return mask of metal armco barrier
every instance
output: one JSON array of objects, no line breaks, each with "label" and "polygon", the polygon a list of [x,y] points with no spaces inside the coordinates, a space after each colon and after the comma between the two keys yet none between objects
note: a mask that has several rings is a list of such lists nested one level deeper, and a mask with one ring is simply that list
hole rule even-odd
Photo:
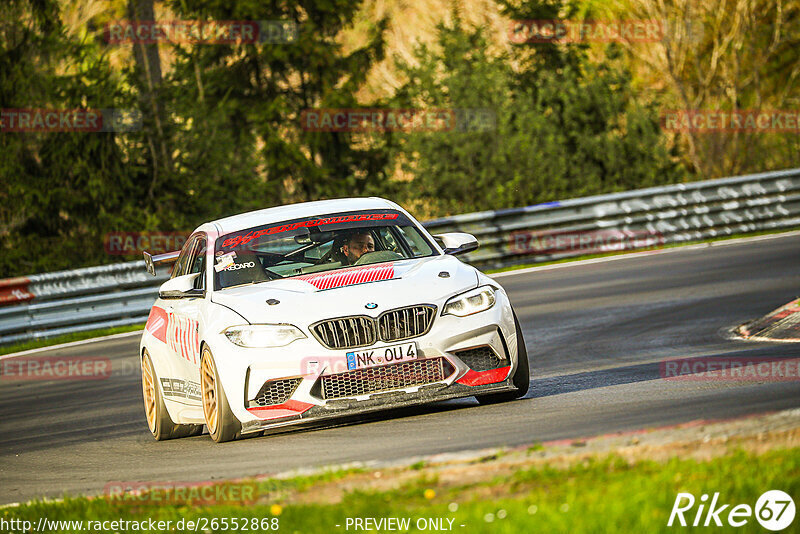
[{"label": "metal armco barrier", "polygon": [[159,285],[168,278],[165,272],[154,278],[145,271],[143,260],[125,263],[35,275],[5,280],[0,280],[0,345],[89,330],[141,323],[146,321],[149,311],[157,295]]},{"label": "metal armco barrier", "polygon": [[[789,170],[659,187],[553,202],[521,208],[467,214],[426,222],[425,227],[434,234],[450,231],[462,231],[475,234],[482,247],[464,256],[467,262],[482,268],[493,268],[548,261],[591,253],[613,251],[618,243],[638,242],[647,247],[663,244],[686,242],[727,235],[794,227],[800,225],[800,169]],[[556,236],[565,235],[572,237],[599,237],[602,246],[573,246],[574,239],[567,239],[558,244]],[[621,238],[616,240],[608,238],[614,234]]]},{"label": "metal armco barrier", "polygon": [[[484,269],[543,262],[588,254],[655,247],[664,244],[694,241],[713,237],[800,226],[800,169],[788,170],[659,187],[546,203],[527,207],[466,214],[429,221],[424,224],[433,234],[458,231],[473,233],[481,244],[480,249],[462,256],[465,261]],[[144,322],[166,273],[155,279],[146,273],[143,260],[125,263],[0,280],[0,345],[74,332]]]}]

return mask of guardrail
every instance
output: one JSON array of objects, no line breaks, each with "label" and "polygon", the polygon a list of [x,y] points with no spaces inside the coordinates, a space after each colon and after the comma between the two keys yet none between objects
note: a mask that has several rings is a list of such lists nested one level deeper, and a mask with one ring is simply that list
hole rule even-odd
[{"label": "guardrail", "polygon": [[[466,214],[424,222],[425,227],[434,234],[455,231],[470,232],[478,238],[482,248],[462,256],[465,261],[484,269],[543,262],[587,254],[655,247],[663,244],[687,242],[728,235],[800,226],[800,169],[789,170],[659,187],[546,203],[527,207]],[[69,333],[144,322],[166,273],[154,278],[146,273],[142,261],[124,263],[0,280],[0,316],[0,345]]]},{"label": "guardrail", "polygon": [[169,277],[165,271],[155,278],[146,272],[143,260],[117,264],[35,275],[5,280],[0,280],[0,304],[7,304],[0,308],[0,345],[90,330],[142,323],[146,321],[149,310],[157,296],[158,286]]},{"label": "guardrail", "polygon": [[[693,241],[728,235],[800,226],[800,169],[789,170],[659,187],[553,202],[521,208],[465,214],[426,222],[425,226],[430,232],[462,231],[474,234],[481,244],[481,248],[465,256],[466,261],[482,268],[493,268],[555,260],[587,253],[599,247],[575,245],[576,238],[597,236],[602,248],[598,252],[613,251],[615,243],[640,241],[645,248],[663,244]],[[559,235],[573,238],[554,242]]]}]

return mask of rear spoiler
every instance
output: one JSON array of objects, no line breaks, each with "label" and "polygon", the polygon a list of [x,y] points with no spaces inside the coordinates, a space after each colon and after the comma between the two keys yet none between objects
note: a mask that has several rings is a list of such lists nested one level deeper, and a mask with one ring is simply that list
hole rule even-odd
[{"label": "rear spoiler", "polygon": [[159,264],[165,264],[174,263],[177,259],[181,251],[174,251],[156,255],[152,255],[144,250],[143,254],[147,272],[154,276],[156,276],[155,266]]}]

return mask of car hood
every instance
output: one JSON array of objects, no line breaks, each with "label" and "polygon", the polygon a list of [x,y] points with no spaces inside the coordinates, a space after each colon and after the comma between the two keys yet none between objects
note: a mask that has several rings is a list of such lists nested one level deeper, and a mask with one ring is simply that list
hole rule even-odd
[{"label": "car hood", "polygon": [[[478,278],[477,271],[452,256],[438,256],[355,267],[232,288],[213,292],[212,301],[234,310],[251,323],[287,323],[306,326],[323,319],[351,315],[367,315],[375,317],[386,310],[398,307],[424,303],[441,305],[443,300],[477,286]],[[266,301],[279,301],[270,305]]]}]

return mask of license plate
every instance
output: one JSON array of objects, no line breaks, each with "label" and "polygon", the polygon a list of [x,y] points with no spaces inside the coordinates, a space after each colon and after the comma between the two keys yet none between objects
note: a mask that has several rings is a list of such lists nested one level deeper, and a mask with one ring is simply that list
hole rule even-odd
[{"label": "license plate", "polygon": [[383,347],[365,349],[346,353],[348,370],[360,369],[375,366],[412,360],[418,358],[416,343],[411,342]]}]

